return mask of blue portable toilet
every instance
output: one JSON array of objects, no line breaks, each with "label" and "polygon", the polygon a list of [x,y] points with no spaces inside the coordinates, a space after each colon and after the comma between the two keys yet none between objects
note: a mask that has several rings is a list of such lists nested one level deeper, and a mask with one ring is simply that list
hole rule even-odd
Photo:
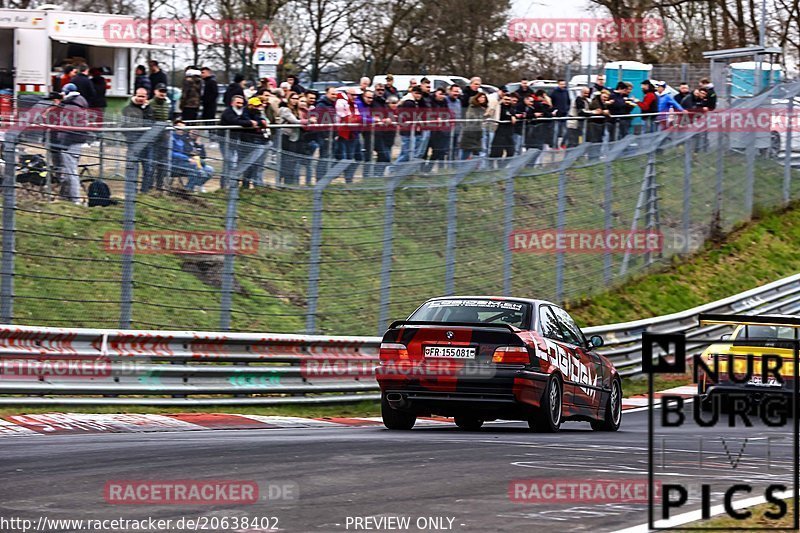
[{"label": "blue portable toilet", "polygon": [[[753,61],[730,64],[731,97],[737,98],[754,96],[756,92],[756,80],[757,62]],[[780,82],[783,76],[781,65],[765,62],[761,62],[761,80],[760,87],[761,91]]]},{"label": "blue portable toilet", "polygon": [[[638,99],[642,99],[644,95],[641,86],[642,82],[649,79],[652,71],[652,65],[633,61],[618,61],[605,64],[606,86],[613,91],[619,81],[624,81],[633,84],[633,90],[631,94]],[[631,122],[632,126],[638,126],[642,124],[641,118],[636,118]],[[638,106],[632,110],[631,114],[637,114],[641,111]]]}]

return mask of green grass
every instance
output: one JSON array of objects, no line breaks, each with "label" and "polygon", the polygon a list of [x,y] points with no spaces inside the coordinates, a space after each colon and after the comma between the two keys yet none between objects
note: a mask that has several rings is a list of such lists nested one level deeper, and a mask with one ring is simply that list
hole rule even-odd
[{"label": "green grass", "polygon": [[622,287],[571,304],[568,309],[582,324],[602,324],[639,319],[676,312],[729,296],[797,273],[800,262],[800,208],[796,205],[788,209],[769,213],[738,229],[728,236],[724,242],[710,244],[700,252],[683,261],[675,259],[672,264],[658,272],[642,276],[627,283]]},{"label": "green grass", "polygon": [[[742,530],[751,529],[758,529],[776,531],[785,531],[792,530],[794,517],[793,506],[794,499],[786,500],[787,508],[787,512],[785,516],[779,519],[772,519],[765,516],[766,512],[778,512],[779,510],[774,504],[767,503],[748,508],[752,515],[746,519],[740,520],[724,515],[687,524],[687,527],[696,528],[695,530],[702,528],[738,529]],[[691,530],[676,529],[670,530],[676,533],[689,533]],[[785,530],[779,528],[786,528]]]}]

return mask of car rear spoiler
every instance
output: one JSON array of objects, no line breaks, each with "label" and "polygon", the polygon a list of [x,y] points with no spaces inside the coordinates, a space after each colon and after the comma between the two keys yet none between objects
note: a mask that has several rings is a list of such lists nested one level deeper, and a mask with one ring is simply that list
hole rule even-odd
[{"label": "car rear spoiler", "polygon": [[712,313],[700,313],[699,318],[700,325],[716,324],[736,326],[741,325],[756,325],[779,326],[800,328],[800,317],[780,317],[770,316],[748,315],[718,314]]},{"label": "car rear spoiler", "polygon": [[457,327],[488,328],[497,328],[506,329],[512,332],[518,331],[519,330],[508,324],[496,324],[465,322],[451,322],[419,321],[397,320],[390,324],[389,329],[393,329],[400,326],[426,326]]}]

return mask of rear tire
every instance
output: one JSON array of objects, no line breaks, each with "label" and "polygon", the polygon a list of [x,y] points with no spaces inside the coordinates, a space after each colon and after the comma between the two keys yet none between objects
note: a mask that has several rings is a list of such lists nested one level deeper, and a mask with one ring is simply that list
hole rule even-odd
[{"label": "rear tire", "polygon": [[530,429],[540,432],[549,433],[559,432],[562,420],[563,404],[563,389],[559,379],[553,376],[548,381],[541,401],[539,410],[532,415],[528,422]]},{"label": "rear tire", "polygon": [[455,416],[455,424],[461,429],[467,431],[478,431],[482,426],[484,422],[483,420],[473,416]]},{"label": "rear tire", "polygon": [[408,430],[412,429],[416,421],[416,415],[412,413],[395,409],[391,407],[383,392],[381,395],[381,413],[383,422],[386,428],[392,430]]},{"label": "rear tire", "polygon": [[622,412],[622,392],[620,380],[615,378],[612,382],[612,386],[605,409],[605,418],[601,421],[593,421],[591,424],[593,430],[598,431],[606,431],[613,432],[618,430],[621,424]]}]

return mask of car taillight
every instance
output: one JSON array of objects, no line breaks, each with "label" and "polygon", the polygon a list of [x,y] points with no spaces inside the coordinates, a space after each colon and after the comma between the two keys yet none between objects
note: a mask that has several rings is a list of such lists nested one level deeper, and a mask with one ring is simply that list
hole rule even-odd
[{"label": "car taillight", "polygon": [[520,364],[530,364],[530,358],[526,347],[522,346],[500,346],[495,351],[493,355],[492,362],[495,363]]},{"label": "car taillight", "polygon": [[379,356],[381,361],[401,361],[409,359],[408,351],[405,345],[397,343],[383,343],[380,345]]}]

